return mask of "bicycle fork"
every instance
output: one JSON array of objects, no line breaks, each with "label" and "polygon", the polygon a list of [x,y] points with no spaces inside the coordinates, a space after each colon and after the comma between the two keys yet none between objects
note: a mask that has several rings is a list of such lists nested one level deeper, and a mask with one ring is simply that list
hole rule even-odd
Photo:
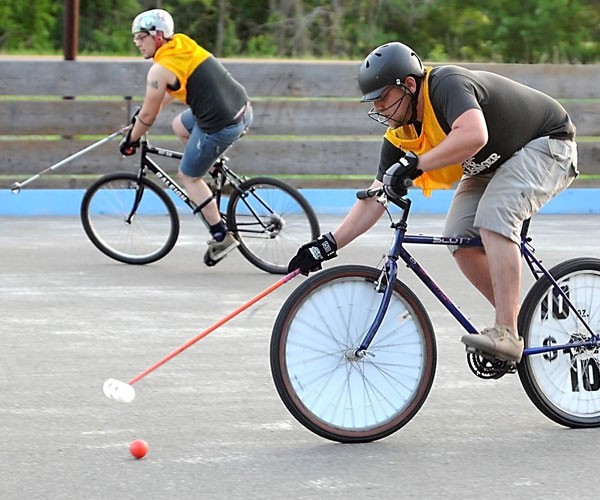
[{"label": "bicycle fork", "polygon": [[125,217],[125,221],[127,224],[131,224],[132,220],[138,209],[141,202],[144,190],[144,186],[142,180],[144,173],[143,169],[140,169],[135,187],[135,191],[136,191],[132,207],[127,216]]},{"label": "bicycle fork", "polygon": [[382,323],[389,305],[393,291],[393,287],[397,274],[397,259],[393,258],[389,258],[376,284],[376,291],[384,294],[374,320],[360,346],[356,349],[350,349],[345,354],[346,359],[350,361],[355,361],[364,358],[368,353],[368,348]]}]

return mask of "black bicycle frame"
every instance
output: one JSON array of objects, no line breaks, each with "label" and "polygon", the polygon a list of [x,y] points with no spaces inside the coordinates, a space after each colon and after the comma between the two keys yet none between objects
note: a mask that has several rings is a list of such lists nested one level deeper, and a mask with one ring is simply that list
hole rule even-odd
[{"label": "black bicycle frame", "polygon": [[[171,158],[178,160],[182,159],[183,153],[154,146],[148,143],[147,138],[145,137],[140,140],[140,167],[138,173],[138,188],[132,208],[126,220],[129,223],[136,212],[143,195],[143,185],[140,179],[146,175],[146,170],[149,170],[184,202],[192,211],[196,210],[198,206],[172,178],[169,174],[147,155],[154,155]],[[263,223],[261,219],[252,206],[246,203],[247,208],[252,214],[261,226],[262,230],[242,229],[246,233],[252,233],[261,234],[269,227]],[[222,155],[217,161],[224,175],[234,178],[239,182],[243,180],[225,165]],[[266,209],[272,213],[272,210],[266,202],[258,195],[254,193],[254,198]],[[220,211],[221,207],[221,195],[218,191],[215,195],[215,200]],[[238,224],[238,227],[254,225],[257,223],[255,222],[251,224]],[[243,201],[247,196],[247,193],[241,193],[240,197]],[[224,210],[220,215],[225,216]]]},{"label": "black bicycle frame", "polygon": [[[404,198],[394,202],[403,210],[400,220],[392,225],[395,230],[394,239],[380,278],[378,282],[378,291],[383,291],[383,297],[375,318],[360,346],[353,354],[358,357],[364,356],[383,320],[390,302],[393,291],[393,285],[397,277],[398,259],[402,260],[434,295],[438,300],[463,327],[469,334],[478,334],[478,330],[464,315],[428,274],[415,258],[403,247],[404,243],[435,245],[450,245],[464,247],[482,247],[481,238],[463,238],[411,235],[407,235],[407,221],[411,203],[410,199]],[[585,327],[591,336],[588,340],[559,345],[553,345],[525,348],[523,354],[525,356],[545,353],[578,347],[591,347],[598,346],[600,342],[600,337],[596,336],[564,291],[549,272],[535,256],[529,244],[530,240],[526,235],[526,230],[522,233],[521,252],[524,259],[536,280],[543,277],[551,283],[555,296],[560,296],[569,309],[573,312]]]},{"label": "black bicycle frame", "polygon": [[181,160],[183,153],[153,146],[148,143],[146,139],[141,140],[140,168],[138,174],[139,187],[134,206],[132,209],[132,215],[137,210],[137,206],[143,194],[143,185],[140,180],[146,174],[146,169],[149,170],[172,191],[193,211],[197,207],[196,203],[191,200],[180,185],[163,169],[147,155],[151,154]]}]

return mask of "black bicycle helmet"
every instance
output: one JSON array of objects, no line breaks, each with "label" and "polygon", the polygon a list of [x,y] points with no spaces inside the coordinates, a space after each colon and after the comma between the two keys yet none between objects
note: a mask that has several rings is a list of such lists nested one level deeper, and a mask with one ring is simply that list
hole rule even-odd
[{"label": "black bicycle helmet", "polygon": [[372,51],[361,64],[358,75],[358,82],[362,97],[361,102],[371,102],[380,98],[385,88],[391,85],[401,85],[408,76],[419,78],[424,77],[425,73],[424,67],[419,57],[410,47],[398,42],[392,42],[380,46]]}]

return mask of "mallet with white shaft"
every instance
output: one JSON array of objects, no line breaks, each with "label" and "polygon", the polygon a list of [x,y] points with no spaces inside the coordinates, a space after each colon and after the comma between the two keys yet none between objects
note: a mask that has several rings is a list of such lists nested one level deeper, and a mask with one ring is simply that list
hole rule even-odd
[{"label": "mallet with white shaft", "polygon": [[85,154],[105,143],[111,140],[119,135],[123,135],[129,127],[125,127],[114,132],[108,136],[90,145],[53,165],[34,175],[22,182],[15,182],[11,187],[11,191],[13,194],[17,194],[27,185],[36,180],[43,175],[56,169]]}]

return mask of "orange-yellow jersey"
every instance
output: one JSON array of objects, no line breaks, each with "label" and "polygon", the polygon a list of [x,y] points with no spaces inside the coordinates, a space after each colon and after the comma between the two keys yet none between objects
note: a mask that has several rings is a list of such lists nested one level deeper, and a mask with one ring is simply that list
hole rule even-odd
[{"label": "orange-yellow jersey", "polygon": [[249,99],[243,86],[233,78],[230,74],[214,56],[185,34],[176,34],[169,41],[158,49],[154,56],[154,62],[164,67],[176,75],[177,79],[177,86],[167,88],[168,93],[183,102],[189,105],[200,127],[207,133],[215,132],[232,123],[232,119],[246,103]]},{"label": "orange-yellow jersey", "polygon": [[[431,68],[426,68],[426,76],[423,82],[422,92],[424,105],[423,118],[420,134],[413,125],[407,125],[393,129],[389,127],[384,137],[395,146],[405,151],[411,151],[418,155],[425,153],[442,142],[447,136],[437,120],[429,95],[429,80]],[[425,172],[412,182],[422,189],[426,196],[430,196],[433,189],[448,189],[462,177],[462,168],[460,164],[453,164],[440,169]]]}]

